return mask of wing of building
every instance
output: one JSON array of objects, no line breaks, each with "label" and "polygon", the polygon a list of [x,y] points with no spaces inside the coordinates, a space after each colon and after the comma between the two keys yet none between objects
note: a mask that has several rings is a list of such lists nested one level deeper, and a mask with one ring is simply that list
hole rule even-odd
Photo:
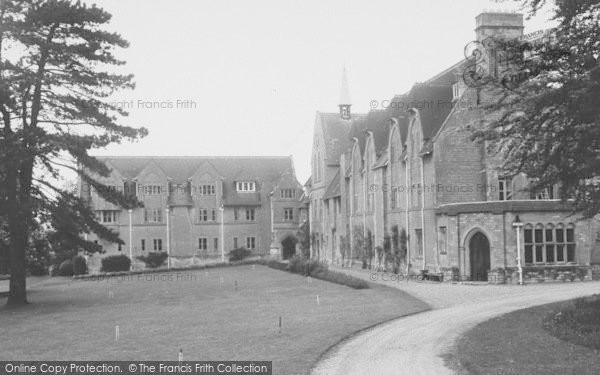
[{"label": "wing of building", "polygon": [[[599,220],[579,220],[559,198],[556,185],[534,193],[525,190],[530,182],[526,175],[504,176],[497,172],[501,160],[486,152],[484,145],[472,142],[466,126],[478,126],[484,118],[482,104],[491,99],[463,78],[470,62],[465,60],[448,67],[435,76],[413,86],[407,93],[395,96],[385,103],[385,109],[357,115],[352,114],[340,104],[340,113],[316,113],[311,167],[312,171],[308,192],[312,236],[311,253],[313,257],[333,263],[353,261],[367,265],[378,262],[365,244],[404,252],[402,271],[452,272],[473,280],[487,280],[490,270],[515,270],[519,248],[523,264],[530,273],[559,272],[579,267],[589,272],[591,263],[600,261]],[[483,13],[476,17],[476,39],[479,43],[492,35],[518,39],[523,33],[523,15],[515,13]],[[489,57],[481,68],[488,73],[494,70],[494,60]]]},{"label": "wing of building", "polygon": [[[295,252],[295,236],[301,221],[303,188],[296,178],[291,157],[99,157],[111,170],[110,176],[98,180],[115,189],[121,189],[128,194],[134,194],[144,207],[129,211],[105,201],[92,189],[82,183],[80,190],[82,196],[89,201],[103,224],[117,231],[125,245],[106,243],[96,238],[89,238],[100,242],[107,254],[123,253],[134,258],[150,251],[169,251],[174,262],[189,262],[196,258],[218,258],[234,249],[244,247],[256,254],[268,254],[272,251],[289,256]],[[284,250],[282,242],[294,248]]]}]

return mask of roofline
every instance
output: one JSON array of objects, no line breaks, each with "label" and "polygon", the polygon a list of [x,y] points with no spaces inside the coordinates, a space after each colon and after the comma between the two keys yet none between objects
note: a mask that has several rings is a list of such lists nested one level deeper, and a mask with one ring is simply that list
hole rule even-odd
[{"label": "roofline", "polygon": [[189,155],[183,156],[143,156],[139,155],[123,156],[125,155],[117,156],[91,155],[92,157],[100,159],[233,159],[231,158],[240,159],[286,159],[290,158],[290,155],[286,156],[228,156],[224,155],[216,156],[209,155],[187,156]]},{"label": "roofline", "polygon": [[460,65],[465,63],[465,60],[463,59],[458,62],[454,64],[450,67],[432,77],[422,83],[429,83],[434,80],[437,79],[453,70],[460,66]]}]

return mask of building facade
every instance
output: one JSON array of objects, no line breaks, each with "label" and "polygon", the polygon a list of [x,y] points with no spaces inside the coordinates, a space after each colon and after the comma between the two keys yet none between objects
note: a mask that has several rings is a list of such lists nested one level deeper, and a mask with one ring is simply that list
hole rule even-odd
[{"label": "building facade", "polygon": [[272,255],[287,258],[295,253],[297,231],[300,223],[302,187],[297,181],[291,157],[98,157],[112,170],[109,177],[97,177],[104,185],[134,195],[144,206],[130,211],[114,205],[104,200],[88,185],[80,181],[80,195],[91,204],[100,222],[117,232],[125,244],[107,243],[93,236],[87,239],[99,242],[105,251],[103,255],[124,254],[133,258],[151,251],[169,252],[172,264],[206,258],[219,258],[234,249],[244,247],[256,255]]},{"label": "building facade", "polygon": [[[516,267],[518,247],[525,267],[588,266],[600,258],[600,225],[597,219],[580,220],[559,198],[557,186],[550,186],[542,191],[528,192],[529,179],[525,175],[503,176],[497,172],[500,159],[487,152],[484,144],[473,142],[467,126],[480,126],[485,115],[481,106],[494,98],[465,81],[464,72],[469,61],[461,61],[422,83],[415,84],[410,91],[389,100],[383,109],[348,117],[340,107],[340,113],[316,114],[312,159],[312,174],[308,189],[313,233],[313,256],[325,261],[340,264],[341,258],[359,260],[365,256],[365,244],[372,244],[371,248],[406,247],[404,271],[429,270],[435,272],[455,268],[463,278],[486,281],[489,270]],[[523,15],[515,13],[483,13],[476,17],[476,39],[479,43],[492,35],[519,39],[523,34]],[[495,68],[493,58],[483,59],[481,68],[488,72]],[[517,226],[520,237],[517,244]]]}]

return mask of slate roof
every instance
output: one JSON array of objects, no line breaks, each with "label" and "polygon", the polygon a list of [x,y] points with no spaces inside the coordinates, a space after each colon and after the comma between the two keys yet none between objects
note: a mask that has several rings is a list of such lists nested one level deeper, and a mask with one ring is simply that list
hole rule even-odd
[{"label": "slate roof", "polygon": [[365,117],[358,119],[353,122],[351,131],[350,132],[350,137],[357,139],[360,147],[361,155],[364,155],[365,144],[366,140],[366,131],[372,131],[373,135],[376,154],[379,155],[387,146],[390,127],[390,118],[387,110],[371,110]]},{"label": "slate roof", "polygon": [[325,160],[327,165],[339,165],[340,156],[350,147],[351,141],[349,135],[352,122],[365,116],[362,114],[352,114],[352,120],[342,120],[339,113],[327,113],[317,112],[317,114],[320,118],[325,145]]},{"label": "slate roof", "polygon": [[451,85],[415,84],[408,95],[408,102],[412,108],[418,109],[421,119],[423,138],[425,140],[432,138],[440,128],[452,110],[452,100],[453,94]]},{"label": "slate roof", "polygon": [[340,181],[340,168],[338,168],[336,173],[324,194],[323,197],[324,200],[332,198],[341,196]]},{"label": "slate roof", "polygon": [[[217,156],[179,157],[123,156],[98,156],[97,159],[107,162],[125,178],[130,179],[136,178],[149,164],[153,163],[164,172],[167,177],[172,179],[176,183],[185,182],[194,175],[199,168],[206,164],[210,168],[214,168],[219,176],[223,178],[224,205],[261,205],[261,193],[269,193],[271,186],[278,182],[283,174],[289,174],[294,175],[292,161],[289,156],[275,157],[239,157],[233,156],[221,157]],[[234,182],[243,180],[256,181],[257,192],[251,192],[237,193]]]}]

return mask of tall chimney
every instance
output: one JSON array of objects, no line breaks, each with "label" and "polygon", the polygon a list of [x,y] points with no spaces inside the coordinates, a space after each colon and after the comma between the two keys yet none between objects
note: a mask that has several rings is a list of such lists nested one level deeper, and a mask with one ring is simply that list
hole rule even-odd
[{"label": "tall chimney", "polygon": [[522,36],[524,27],[523,20],[523,14],[504,12],[484,12],[476,17],[476,41],[482,41],[489,37],[517,38]]}]

